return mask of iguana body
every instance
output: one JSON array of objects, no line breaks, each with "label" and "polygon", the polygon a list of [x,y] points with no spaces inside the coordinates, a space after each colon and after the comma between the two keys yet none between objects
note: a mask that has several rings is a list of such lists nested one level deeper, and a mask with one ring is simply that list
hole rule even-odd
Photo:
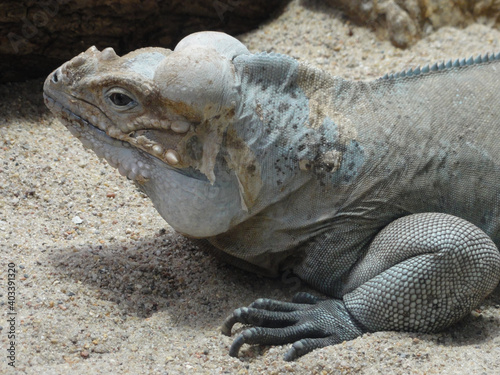
[{"label": "iguana body", "polygon": [[322,301],[308,295],[298,295],[294,304],[260,299],[249,308],[237,309],[222,327],[228,335],[234,322],[260,324],[241,333],[230,350],[235,356],[243,343],[279,344],[296,341],[285,358],[292,359],[318,347],[349,340],[367,331],[385,330],[432,331],[442,329],[462,318],[497,286],[500,279],[500,109],[500,56],[486,57],[404,73],[371,82],[353,82],[329,75],[286,56],[274,54],[251,54],[239,41],[220,33],[196,33],[182,40],[174,51],[157,48],[140,49],[120,58],[110,48],[100,52],[93,47],[62,66],[47,78],[44,89],[47,105],[83,143],[138,184],[149,195],[159,212],[174,229],[190,237],[206,238],[225,259],[242,267],[275,276],[288,268],[306,282],[335,299]]}]

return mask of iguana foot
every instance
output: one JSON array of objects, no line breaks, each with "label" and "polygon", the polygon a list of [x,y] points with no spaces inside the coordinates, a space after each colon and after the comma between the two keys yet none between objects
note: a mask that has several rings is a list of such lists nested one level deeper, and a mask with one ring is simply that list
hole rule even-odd
[{"label": "iguana foot", "polygon": [[232,344],[229,354],[237,358],[240,348],[245,344],[278,345],[295,342],[285,355],[285,360],[291,361],[315,349],[335,344],[358,337],[365,331],[348,313],[342,300],[336,299],[323,300],[307,293],[298,293],[293,299],[292,303],[266,299],[258,299],[248,307],[238,308],[226,320],[222,326],[222,333],[230,337],[232,327],[236,323],[250,324],[254,326],[241,332]]}]

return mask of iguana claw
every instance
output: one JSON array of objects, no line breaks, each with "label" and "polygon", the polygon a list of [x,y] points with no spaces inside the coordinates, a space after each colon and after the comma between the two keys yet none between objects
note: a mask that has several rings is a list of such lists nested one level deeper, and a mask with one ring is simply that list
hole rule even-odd
[{"label": "iguana claw", "polygon": [[336,299],[323,300],[306,293],[300,293],[294,297],[292,303],[266,299],[258,299],[248,307],[238,308],[227,318],[222,327],[222,333],[230,336],[233,325],[238,322],[255,326],[244,330],[236,337],[228,354],[237,358],[240,348],[245,344],[278,345],[295,342],[285,355],[285,360],[291,361],[317,348],[334,344],[360,336],[364,331],[360,325],[356,323],[347,311],[342,300]]}]

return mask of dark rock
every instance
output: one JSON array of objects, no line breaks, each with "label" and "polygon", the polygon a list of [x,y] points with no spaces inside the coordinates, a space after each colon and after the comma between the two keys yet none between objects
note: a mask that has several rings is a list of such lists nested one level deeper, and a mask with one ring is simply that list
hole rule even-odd
[{"label": "dark rock", "polygon": [[233,35],[250,30],[279,10],[286,1],[282,0],[174,0],[167,1],[151,0],[13,0],[0,1],[0,82],[20,80],[43,76],[64,62],[93,45],[100,49],[111,46],[120,54],[145,46],[159,46],[171,48],[182,38],[191,33],[204,30],[214,30],[223,31]]},{"label": "dark rock", "polygon": [[393,44],[402,48],[406,48],[419,40],[422,36],[445,26],[464,27],[475,22],[487,22],[498,27],[500,22],[499,18],[500,12],[500,2],[488,0],[424,0],[381,0],[377,1],[369,0],[326,0],[331,5],[343,9],[349,17],[358,22],[373,27],[380,36],[390,39]]}]

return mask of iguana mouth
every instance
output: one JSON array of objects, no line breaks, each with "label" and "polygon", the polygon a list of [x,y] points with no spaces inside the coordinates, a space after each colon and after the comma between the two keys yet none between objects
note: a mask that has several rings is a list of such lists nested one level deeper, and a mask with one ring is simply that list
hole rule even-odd
[{"label": "iguana mouth", "polygon": [[44,99],[45,103],[50,110],[57,114],[59,119],[75,137],[79,139],[85,147],[93,150],[99,158],[104,158],[112,167],[117,168],[120,174],[142,184],[151,178],[151,166],[146,160],[142,161],[125,154],[131,150],[133,146],[150,154],[148,151],[143,149],[124,139],[120,139],[112,136],[86,119],[83,118],[61,104],[61,103],[44,93]]},{"label": "iguana mouth", "polygon": [[[107,126],[105,122],[99,121],[97,116],[92,116],[88,119],[85,119],[45,93],[44,94],[47,106],[52,110],[54,109],[58,110],[57,105],[59,104],[61,110],[70,114],[77,120],[82,120],[86,126],[92,126],[105,133],[111,138],[125,142],[146,152],[154,156],[173,167],[177,166],[181,163],[181,158],[178,152],[173,149],[180,141],[189,129],[189,124],[180,122],[162,122],[153,127],[140,127],[130,128],[128,133],[124,133],[121,129],[113,126]],[[100,110],[90,103],[81,100],[87,104]],[[161,143],[154,140],[161,139]],[[102,117],[106,115],[101,112]],[[77,97],[75,100],[80,101]]]}]

